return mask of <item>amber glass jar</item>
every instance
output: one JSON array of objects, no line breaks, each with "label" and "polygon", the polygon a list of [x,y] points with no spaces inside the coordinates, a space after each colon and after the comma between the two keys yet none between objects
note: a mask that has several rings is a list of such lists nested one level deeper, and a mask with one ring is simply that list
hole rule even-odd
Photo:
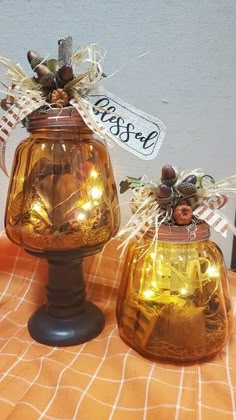
[{"label": "amber glass jar", "polygon": [[92,132],[84,123],[77,111],[72,108],[60,110],[56,109],[45,112],[35,112],[28,118],[27,125],[30,136],[19,145],[15,154],[6,208],[5,221],[6,233],[12,241],[30,251],[37,252],[56,252],[61,251],[84,250],[88,255],[98,251],[118,230],[120,218],[115,184],[111,164],[105,146],[95,138]]},{"label": "amber glass jar", "polygon": [[76,345],[90,340],[98,335],[104,327],[104,316],[97,306],[86,300],[86,288],[83,275],[82,262],[84,256],[93,254],[101,250],[103,246],[118,231],[120,218],[116,189],[112,168],[106,148],[93,134],[91,130],[85,125],[79,113],[73,107],[35,112],[28,117],[26,124],[30,136],[20,144],[15,153],[5,213],[5,229],[10,240],[19,245],[32,254],[48,260],[48,279],[46,289],[46,303],[37,309],[28,322],[28,329],[32,338],[41,343],[54,346],[65,346]]},{"label": "amber glass jar", "polygon": [[130,346],[147,358],[173,362],[191,362],[211,357],[222,349],[230,332],[232,316],[227,284],[227,275],[222,254],[216,244],[209,240],[209,227],[203,223],[196,226],[191,233],[188,227],[162,226],[159,231],[159,240],[154,242],[152,232],[148,233],[141,241],[130,243],[127,255],[117,301],[117,319],[121,338]]}]

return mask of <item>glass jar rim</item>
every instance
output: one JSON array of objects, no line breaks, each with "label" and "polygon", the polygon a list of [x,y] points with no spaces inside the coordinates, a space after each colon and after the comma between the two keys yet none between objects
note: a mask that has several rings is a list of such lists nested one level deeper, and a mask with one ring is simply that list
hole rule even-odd
[{"label": "glass jar rim", "polygon": [[26,125],[25,123],[26,128],[29,132],[40,129],[47,128],[72,127],[77,127],[83,130],[83,132],[90,133],[94,133],[85,123],[83,119],[80,114],[74,107],[70,106],[71,107],[57,108],[42,108],[38,110],[33,112],[26,117]]},{"label": "glass jar rim", "polygon": [[[208,240],[210,236],[210,230],[209,225],[204,222],[200,222],[202,223],[181,226],[175,225],[166,225],[162,224],[158,230],[158,241],[169,242],[183,242],[188,243],[201,241]],[[152,239],[155,233],[155,229],[150,229],[146,232],[145,237]]]}]

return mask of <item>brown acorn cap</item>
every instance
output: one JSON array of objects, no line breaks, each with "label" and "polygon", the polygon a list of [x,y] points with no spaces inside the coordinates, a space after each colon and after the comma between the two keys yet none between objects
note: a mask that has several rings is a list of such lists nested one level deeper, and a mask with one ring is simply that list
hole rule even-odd
[{"label": "brown acorn cap", "polygon": [[32,70],[36,70],[34,69],[39,65],[43,63],[44,64],[46,63],[42,60],[45,60],[41,57],[34,57],[31,61],[30,63]]},{"label": "brown acorn cap", "polygon": [[171,197],[161,198],[157,197],[158,204],[159,203],[162,207],[162,205],[167,205],[171,203],[173,198],[173,195],[169,196]]},{"label": "brown acorn cap", "polygon": [[165,179],[161,178],[161,182],[166,185],[170,187],[172,187],[177,181],[177,177],[176,177],[172,179]]},{"label": "brown acorn cap", "polygon": [[48,73],[46,74],[40,78],[40,83],[43,87],[48,88],[54,88],[56,86],[55,81],[55,79],[53,73]]},{"label": "brown acorn cap", "polygon": [[187,195],[195,194],[197,192],[197,188],[195,184],[188,182],[182,182],[177,185],[176,186],[177,190],[182,194]]}]

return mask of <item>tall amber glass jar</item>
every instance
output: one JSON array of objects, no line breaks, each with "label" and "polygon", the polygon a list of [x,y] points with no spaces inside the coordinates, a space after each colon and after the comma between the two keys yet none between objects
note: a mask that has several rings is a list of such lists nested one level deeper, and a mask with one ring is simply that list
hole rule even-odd
[{"label": "tall amber glass jar", "polygon": [[[47,344],[60,345],[77,344],[93,337],[103,328],[104,322],[103,316],[95,306],[85,301],[85,295],[81,265],[82,257],[100,251],[104,245],[118,231],[120,219],[116,188],[111,163],[105,147],[85,124],[77,111],[71,108],[34,112],[27,120],[27,126],[30,136],[20,144],[16,150],[10,182],[5,217],[5,229],[10,240],[37,256],[46,257],[49,263],[49,283],[47,289],[47,303],[29,323],[29,331],[34,338]],[[64,318],[70,318],[72,327],[68,334],[63,329],[65,325]],[[85,332],[80,338],[81,323],[89,325],[89,333]],[[81,322],[81,313],[85,316]],[[53,324],[56,318],[57,327]],[[99,319],[97,327],[95,321]]]},{"label": "tall amber glass jar", "polygon": [[209,240],[209,227],[203,223],[196,226],[192,232],[186,226],[161,226],[159,232],[159,240],[154,242],[152,232],[148,233],[141,241],[131,243],[129,247],[118,296],[117,307],[117,319],[121,338],[130,346],[147,358],[173,362],[191,362],[212,357],[223,348],[230,331],[232,316],[227,283],[227,275],[222,254],[216,244]]},{"label": "tall amber glass jar", "polygon": [[119,225],[119,213],[116,189],[111,164],[105,147],[100,141],[95,139],[93,133],[84,123],[77,111],[72,109],[64,109],[60,111],[56,109],[45,112],[34,113],[28,120],[27,127],[30,132],[30,137],[23,141],[16,150],[6,207],[5,226],[8,237],[14,242],[28,250],[40,253],[47,252],[56,252],[75,251],[79,249],[82,253],[91,254],[99,249],[117,232]]}]

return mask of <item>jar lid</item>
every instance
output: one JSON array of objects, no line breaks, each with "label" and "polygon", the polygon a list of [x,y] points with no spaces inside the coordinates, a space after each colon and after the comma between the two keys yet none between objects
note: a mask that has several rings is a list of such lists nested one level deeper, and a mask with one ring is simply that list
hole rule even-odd
[{"label": "jar lid", "polygon": [[[210,235],[210,230],[207,224],[203,222],[203,223],[187,225],[188,226],[166,225],[162,224],[158,230],[158,240],[168,242],[190,242],[203,241],[209,239]],[[150,229],[146,234],[145,237],[153,238],[155,231],[154,229]]]},{"label": "jar lid", "polygon": [[33,131],[41,128],[54,127],[78,127],[82,128],[84,132],[92,133],[92,130],[86,125],[81,116],[79,112],[73,107],[66,107],[64,108],[57,108],[41,109],[33,112],[26,117],[26,127],[28,131]]}]

